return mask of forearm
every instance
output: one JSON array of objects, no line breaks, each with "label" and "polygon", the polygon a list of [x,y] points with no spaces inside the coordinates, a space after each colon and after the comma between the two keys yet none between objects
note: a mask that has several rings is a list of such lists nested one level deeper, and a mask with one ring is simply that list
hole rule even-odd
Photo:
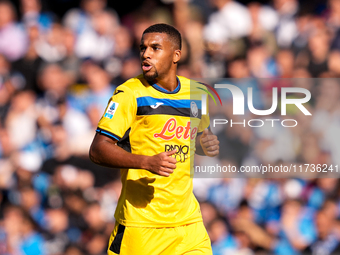
[{"label": "forearm", "polygon": [[147,169],[147,164],[146,164],[148,156],[132,154],[119,147],[114,141],[103,140],[98,142],[94,140],[91,146],[90,151],[90,159],[95,163],[104,166],[114,168],[126,168],[143,169]]}]

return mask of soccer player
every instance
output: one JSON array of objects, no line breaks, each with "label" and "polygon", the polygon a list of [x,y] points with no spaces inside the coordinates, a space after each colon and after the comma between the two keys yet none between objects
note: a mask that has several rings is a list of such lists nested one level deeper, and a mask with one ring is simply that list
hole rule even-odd
[{"label": "soccer player", "polygon": [[155,24],[146,29],[142,36],[140,47],[140,55],[143,74],[129,80],[117,87],[98,125],[97,132],[90,149],[90,157],[93,162],[104,166],[121,169],[122,190],[115,213],[116,225],[109,240],[108,255],[119,254],[128,255],[189,254],[187,255],[212,254],[210,240],[204,227],[198,201],[193,194],[193,184],[190,174],[194,153],[200,153],[209,156],[216,156],[219,152],[219,142],[209,129],[209,120],[207,115],[201,116],[198,105],[190,98],[190,79],[176,75],[177,65],[181,55],[181,35],[175,28],[166,24]]}]

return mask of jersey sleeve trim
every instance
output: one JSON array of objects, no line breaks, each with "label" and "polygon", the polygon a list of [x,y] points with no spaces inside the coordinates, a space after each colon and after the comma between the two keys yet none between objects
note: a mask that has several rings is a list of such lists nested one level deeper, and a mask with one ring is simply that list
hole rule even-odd
[{"label": "jersey sleeve trim", "polygon": [[117,135],[113,133],[103,129],[99,128],[97,128],[96,132],[110,137],[111,138],[113,138],[118,141],[122,138]]}]

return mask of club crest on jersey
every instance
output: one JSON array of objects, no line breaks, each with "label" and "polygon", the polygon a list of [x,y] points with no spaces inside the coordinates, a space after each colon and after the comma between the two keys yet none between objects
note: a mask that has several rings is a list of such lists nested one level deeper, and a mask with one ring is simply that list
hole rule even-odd
[{"label": "club crest on jersey", "polygon": [[197,104],[193,101],[192,101],[190,106],[191,110],[191,113],[193,117],[197,117],[198,115],[198,109]]},{"label": "club crest on jersey", "polygon": [[112,119],[113,115],[114,115],[117,109],[119,104],[115,102],[110,102],[109,106],[108,107],[104,116],[105,117],[111,119]]}]

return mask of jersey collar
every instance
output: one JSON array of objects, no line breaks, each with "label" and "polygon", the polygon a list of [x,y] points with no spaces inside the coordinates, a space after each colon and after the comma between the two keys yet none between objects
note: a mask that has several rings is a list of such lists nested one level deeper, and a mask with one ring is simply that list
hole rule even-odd
[{"label": "jersey collar", "polygon": [[169,91],[161,87],[155,83],[151,83],[148,81],[149,84],[155,89],[163,93],[169,94],[173,94],[177,93],[180,89],[181,87],[181,83],[178,77],[176,75],[176,78],[178,82],[178,84],[176,88],[174,89],[176,90],[170,91]]}]

